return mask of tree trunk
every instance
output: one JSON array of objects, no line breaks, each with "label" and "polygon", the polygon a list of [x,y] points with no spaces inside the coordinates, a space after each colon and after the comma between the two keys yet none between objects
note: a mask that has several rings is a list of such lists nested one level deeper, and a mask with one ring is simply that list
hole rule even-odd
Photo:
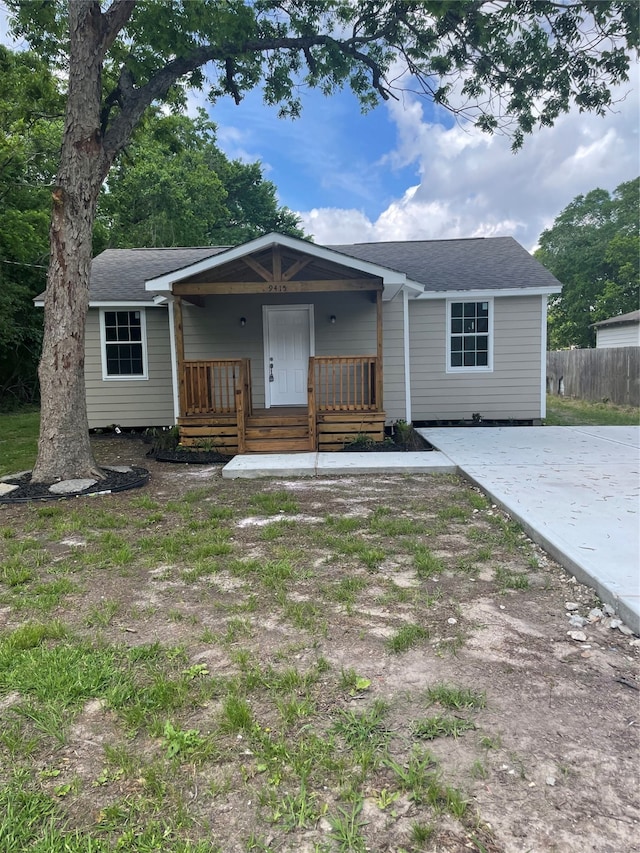
[{"label": "tree trunk", "polygon": [[39,370],[41,393],[41,424],[37,460],[32,476],[33,481],[44,482],[81,477],[101,477],[102,473],[94,460],[89,439],[84,376],[84,344],[92,250],[92,233],[99,191],[111,165],[105,153],[100,131],[102,55],[102,26],[99,3],[71,0],[69,4],[70,42],[69,88],[64,132],[57,183],[53,193],[53,204],[50,234],[50,260],[45,298],[45,319],[43,347]]}]

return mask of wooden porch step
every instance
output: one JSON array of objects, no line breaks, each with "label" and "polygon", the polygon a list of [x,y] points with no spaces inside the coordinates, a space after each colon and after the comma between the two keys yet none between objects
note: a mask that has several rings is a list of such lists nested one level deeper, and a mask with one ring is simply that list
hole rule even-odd
[{"label": "wooden porch step", "polygon": [[263,426],[257,427],[251,426],[247,426],[245,436],[247,440],[259,439],[294,438],[309,438],[309,433],[308,424],[303,425],[283,426]]},{"label": "wooden porch step", "polygon": [[247,418],[247,428],[271,428],[305,426],[308,422],[308,417],[306,413],[301,415],[276,415],[269,417],[252,415]]},{"label": "wooden porch step", "polygon": [[307,452],[312,450],[310,440],[307,434],[307,438],[281,438],[259,439],[247,439],[245,443],[245,452],[250,453],[278,453]]}]

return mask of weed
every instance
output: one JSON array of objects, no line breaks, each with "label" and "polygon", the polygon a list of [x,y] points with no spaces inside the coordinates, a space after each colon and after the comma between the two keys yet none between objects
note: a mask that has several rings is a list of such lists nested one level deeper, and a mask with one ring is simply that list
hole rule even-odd
[{"label": "weed", "polygon": [[271,816],[271,822],[280,824],[286,831],[305,828],[316,823],[321,813],[316,794],[308,791],[304,779],[301,783],[299,791],[294,794],[287,793],[276,804]]},{"label": "weed", "polygon": [[461,734],[466,731],[475,729],[475,724],[471,721],[457,717],[450,717],[437,715],[432,717],[418,720],[413,724],[413,732],[415,737],[425,740],[433,740],[439,737],[452,737],[456,738]]},{"label": "weed", "polygon": [[419,544],[415,546],[413,553],[413,561],[418,577],[423,578],[441,574],[445,568],[443,561],[432,553],[426,546]]},{"label": "weed", "polygon": [[435,827],[433,823],[425,824],[417,822],[413,822],[411,826],[411,839],[413,844],[419,848],[421,848],[431,840],[435,833]]},{"label": "weed", "polygon": [[484,765],[480,760],[475,760],[472,764],[470,770],[470,775],[475,779],[486,779],[488,775],[488,771]]},{"label": "weed", "polygon": [[398,629],[386,642],[387,648],[393,653],[399,654],[408,650],[421,642],[429,638],[429,633],[427,629],[417,624],[407,624]]},{"label": "weed", "polygon": [[479,738],[479,743],[481,747],[487,750],[492,749],[499,749],[502,743],[500,735],[492,736],[484,735]]},{"label": "weed", "polygon": [[35,576],[29,564],[19,556],[13,556],[4,561],[0,566],[0,581],[4,583],[11,588],[20,586],[31,582]]},{"label": "weed", "polygon": [[340,603],[345,605],[349,609],[354,605],[358,593],[367,586],[367,582],[364,578],[360,578],[356,576],[348,576],[343,578],[333,587],[328,591],[331,598]]},{"label": "weed", "polygon": [[385,810],[390,807],[393,803],[397,801],[400,795],[399,791],[389,791],[385,788],[383,788],[376,797],[376,804],[380,810]]},{"label": "weed", "polygon": [[173,758],[177,756],[184,757],[191,755],[203,747],[204,740],[199,731],[195,729],[184,730],[175,726],[167,719],[164,727],[163,734],[163,742],[168,757]]},{"label": "weed", "polygon": [[223,732],[235,734],[241,732],[249,732],[252,728],[254,724],[253,712],[246,699],[233,693],[224,698],[221,714],[221,728]]},{"label": "weed", "polygon": [[437,702],[445,708],[459,710],[468,708],[477,709],[481,709],[486,707],[486,694],[483,692],[479,692],[466,688],[462,688],[446,684],[437,684],[427,690],[427,698],[432,702]]},{"label": "weed", "polygon": [[465,496],[471,507],[479,511],[488,509],[490,504],[488,500],[484,494],[472,490],[468,490]]},{"label": "weed", "polygon": [[283,538],[290,535],[291,531],[296,527],[296,523],[290,519],[283,518],[265,525],[260,532],[260,536],[261,540],[268,542]]},{"label": "weed", "polygon": [[343,516],[338,517],[332,516],[327,516],[325,519],[325,525],[330,529],[338,533],[350,533],[359,530],[363,525],[363,519],[355,517]]},{"label": "weed", "polygon": [[312,630],[317,620],[323,613],[320,606],[311,601],[293,601],[286,599],[282,606],[283,617],[294,625],[296,628]]},{"label": "weed", "polygon": [[471,515],[471,511],[469,507],[458,504],[451,504],[439,509],[437,513],[438,518],[443,521],[453,521],[458,522],[467,521]]},{"label": "weed", "polygon": [[352,697],[369,689],[371,683],[370,679],[358,675],[353,668],[346,669],[342,668],[340,678],[340,686],[343,690],[348,691]]},{"label": "weed", "polygon": [[254,495],[249,499],[249,507],[267,515],[275,515],[279,513],[296,513],[298,510],[298,504],[294,497],[288,492],[284,490],[274,490],[276,491],[261,492]]},{"label": "weed", "polygon": [[119,610],[119,603],[116,601],[102,601],[101,603],[92,607],[84,621],[88,627],[97,627],[95,626],[105,627],[109,625]]},{"label": "weed", "polygon": [[527,590],[529,587],[529,579],[525,574],[512,571],[503,567],[497,567],[495,570],[495,579],[501,592],[511,589],[514,590]]},{"label": "weed", "polygon": [[388,517],[377,508],[372,515],[369,521],[369,528],[372,532],[382,536],[389,537],[415,535],[419,535],[424,533],[424,524],[413,519],[405,517]]},{"label": "weed", "polygon": [[389,707],[382,700],[376,700],[368,710],[360,713],[350,710],[340,710],[331,731],[341,736],[350,748],[360,748],[364,746],[370,746],[377,751],[384,750],[389,739],[389,732],[382,723]]},{"label": "weed", "polygon": [[401,764],[391,758],[386,758],[383,763],[395,774],[396,778],[402,789],[417,805],[425,802],[427,788],[432,780],[437,763],[429,751],[413,750],[406,764]]},{"label": "weed", "polygon": [[363,562],[368,569],[373,570],[379,567],[386,557],[386,553],[382,548],[372,546],[366,541],[358,537],[349,537],[351,538],[340,540],[334,540],[333,544],[339,552],[347,556],[352,556],[357,558]]},{"label": "weed", "polygon": [[362,800],[353,804],[351,811],[338,807],[338,815],[329,814],[328,818],[331,828],[330,837],[336,842],[341,853],[360,853],[366,849],[364,836],[361,831],[366,824],[360,817],[362,809]]}]

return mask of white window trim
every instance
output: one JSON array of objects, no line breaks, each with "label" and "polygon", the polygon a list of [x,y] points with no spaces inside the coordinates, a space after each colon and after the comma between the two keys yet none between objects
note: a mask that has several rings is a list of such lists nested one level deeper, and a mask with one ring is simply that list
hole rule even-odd
[{"label": "white window trim", "polygon": [[[494,302],[493,298],[476,298],[473,296],[460,295],[458,298],[447,299],[446,316],[446,348],[445,363],[446,373],[489,373],[493,372],[494,329]],[[489,314],[488,321],[488,366],[469,366],[451,367],[451,306],[455,303],[465,303],[467,302],[487,302]]]},{"label": "white window trim", "polygon": [[[147,337],[146,320],[146,312],[145,308],[137,307],[133,307],[129,305],[122,305],[106,308],[100,308],[99,314],[100,322],[100,331],[102,374],[103,381],[112,382],[120,382],[143,381],[148,380]],[[109,375],[107,369],[105,319],[105,312],[110,311],[140,311],[142,354],[143,370],[142,374],[129,376],[127,375]]]}]

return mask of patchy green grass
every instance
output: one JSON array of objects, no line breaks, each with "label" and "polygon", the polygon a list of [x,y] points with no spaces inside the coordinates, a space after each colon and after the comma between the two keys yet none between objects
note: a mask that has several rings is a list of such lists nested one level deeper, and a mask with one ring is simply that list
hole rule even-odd
[{"label": "patchy green grass", "polygon": [[35,409],[12,413],[0,413],[0,476],[25,470],[29,470],[33,467],[36,457],[40,418],[39,410]]},{"label": "patchy green grass", "polygon": [[398,629],[387,641],[387,647],[392,653],[399,654],[407,651],[425,640],[429,638],[429,632],[427,628],[417,624],[407,624]]},{"label": "patchy green grass", "polygon": [[[233,481],[155,464],[146,490],[44,505],[3,506],[0,531],[0,745],[0,815],[0,850],[37,850],[46,853],[200,853],[307,849],[320,853],[340,851],[446,849],[489,838],[470,804],[477,786],[491,782],[504,754],[497,735],[483,730],[483,712],[496,672],[466,656],[463,688],[457,660],[477,627],[464,608],[476,601],[492,601],[516,579],[538,571],[530,541],[477,491],[454,476],[370,478],[307,482],[275,488],[272,481]],[[475,727],[478,734],[458,739],[455,762],[447,757],[448,741]],[[531,595],[547,594],[521,588],[519,604]]]},{"label": "patchy green grass", "polygon": [[545,419],[545,425],[552,426],[605,425],[640,425],[640,407],[618,406],[608,402],[595,402],[551,395],[547,395],[547,415]]}]

